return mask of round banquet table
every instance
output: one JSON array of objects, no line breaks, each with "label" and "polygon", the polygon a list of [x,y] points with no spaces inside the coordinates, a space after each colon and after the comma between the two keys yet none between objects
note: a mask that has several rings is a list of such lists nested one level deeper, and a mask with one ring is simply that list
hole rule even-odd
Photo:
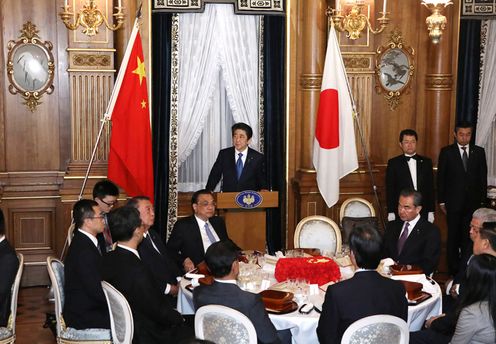
[{"label": "round banquet table", "polygon": [[[442,297],[441,290],[438,284],[424,275],[404,275],[400,276],[393,276],[392,279],[412,281],[422,283],[423,287],[423,291],[429,292],[433,296],[417,305],[410,305],[408,308],[408,323],[410,331],[416,331],[421,329],[425,320],[430,317],[441,314],[442,306]],[[297,343],[305,344],[318,343],[316,328],[317,328],[320,314],[314,310],[308,314],[302,314],[297,311],[286,314],[268,314],[271,320],[277,330],[290,329],[292,336],[292,344],[299,344]],[[193,297],[192,292],[185,288],[191,281],[183,278],[180,283],[180,289],[178,294],[177,309],[181,314],[189,315],[194,314]],[[308,301],[313,303],[317,308],[322,309],[322,305],[325,296],[325,292],[319,288],[319,295],[308,295]],[[275,284],[275,280],[271,281]]]}]

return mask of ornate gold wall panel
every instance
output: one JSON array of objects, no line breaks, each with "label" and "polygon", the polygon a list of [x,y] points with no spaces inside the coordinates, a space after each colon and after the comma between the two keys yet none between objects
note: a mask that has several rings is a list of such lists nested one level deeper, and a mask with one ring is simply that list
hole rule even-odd
[{"label": "ornate gold wall panel", "polygon": [[[72,135],[73,139],[71,145],[72,160],[75,162],[82,161],[89,161],[101,123],[102,116],[106,109],[107,105],[113,86],[113,74],[105,73],[71,72],[70,82],[70,86],[72,105]],[[95,159],[95,161],[106,161],[108,156],[110,131],[108,126],[106,126],[99,145]]]},{"label": "ornate gold wall panel", "polygon": [[[350,85],[355,101],[358,113],[358,119],[362,132],[366,149],[370,152],[370,137],[372,117],[372,105],[373,85],[374,77],[373,73],[364,73],[356,74],[352,72],[348,72],[348,77]],[[359,162],[365,160],[365,153],[360,138],[357,125],[355,123],[355,135],[358,158]]]}]

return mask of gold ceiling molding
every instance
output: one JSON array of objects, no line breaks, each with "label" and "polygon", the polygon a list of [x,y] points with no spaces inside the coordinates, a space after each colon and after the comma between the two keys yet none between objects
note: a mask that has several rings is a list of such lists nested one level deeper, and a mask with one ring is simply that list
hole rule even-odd
[{"label": "gold ceiling molding", "polygon": [[462,17],[486,17],[486,19],[491,19],[488,17],[492,17],[496,16],[496,1],[491,2],[487,0],[462,0]]},{"label": "gold ceiling molding", "polygon": [[225,1],[217,0],[154,0],[152,12],[203,12],[206,3],[232,3],[234,6],[234,12],[237,14],[261,14],[284,15],[284,0],[223,0]]}]

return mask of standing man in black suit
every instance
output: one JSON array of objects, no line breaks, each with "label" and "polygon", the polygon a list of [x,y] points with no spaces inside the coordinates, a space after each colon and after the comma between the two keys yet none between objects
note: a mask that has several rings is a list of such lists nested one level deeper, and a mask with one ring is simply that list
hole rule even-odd
[{"label": "standing man in black suit", "polygon": [[420,214],[422,207],[422,197],[420,193],[412,189],[405,189],[400,192],[398,207],[398,211],[400,219],[388,223],[384,237],[384,242],[385,256],[391,258],[400,264],[415,265],[420,266],[426,275],[432,274],[436,268],[439,261],[440,251],[440,233],[437,227],[421,217]]},{"label": "standing man in black suit", "polygon": [[204,260],[204,256],[206,251],[211,244],[218,241],[229,239],[227,233],[226,227],[223,219],[215,215],[215,208],[216,206],[212,192],[205,189],[194,192],[191,201],[194,215],[178,220],[174,226],[166,247],[169,253],[186,272],[192,270],[197,265]]},{"label": "standing man in black suit", "polygon": [[128,201],[127,206],[131,206],[139,211],[144,231],[144,238],[138,247],[138,252],[142,261],[149,269],[158,285],[163,289],[165,295],[169,295],[170,302],[175,303],[179,287],[178,286],[177,277],[182,274],[175,262],[169,256],[162,240],[152,227],[154,223],[155,214],[153,205],[147,196],[136,196]]},{"label": "standing man in black suit", "polygon": [[438,161],[438,200],[441,209],[447,216],[448,237],[447,242],[447,254],[448,266],[450,274],[455,275],[459,268],[460,260],[466,260],[471,253],[471,244],[469,238],[469,225],[473,211],[484,205],[487,195],[487,168],[485,152],[483,148],[470,143],[472,135],[472,125],[465,122],[457,125],[454,134],[456,142],[441,149]]},{"label": "standing man in black suit", "polygon": [[357,269],[353,278],[328,286],[317,330],[318,339],[321,344],[339,344],[344,332],[353,322],[371,315],[386,314],[395,316],[407,321],[408,307],[403,285],[399,282],[382,276],[375,271],[381,260],[382,241],[378,232],[373,226],[367,225],[354,227],[349,238],[351,261]]},{"label": "standing man in black suit", "polygon": [[232,126],[232,133],[233,147],[227,148],[220,151],[216,160],[210,172],[207,183],[206,189],[213,191],[221,180],[221,191],[228,192],[236,192],[246,190],[251,190],[258,191],[267,189],[267,184],[264,157],[262,154],[253,149],[248,147],[252,137],[253,132],[251,127],[244,123],[237,123]]},{"label": "standing man in black suit", "polygon": [[101,253],[98,247],[97,234],[102,233],[105,224],[104,219],[104,213],[100,211],[98,204],[92,200],[83,199],[75,203],[73,210],[73,218],[77,229],[67,254],[64,270],[65,274],[65,300],[63,313],[67,326],[77,329],[98,328],[110,329],[110,319],[106,300],[101,285]]},{"label": "standing man in black suit", "polygon": [[239,271],[239,264],[237,258],[237,252],[230,242],[226,241],[221,241],[213,244],[208,248],[205,257],[205,261],[214,278],[213,285],[201,285],[195,288],[193,294],[193,302],[196,310],[203,306],[213,304],[221,305],[235,309],[248,317],[254,326],[256,331],[259,343],[280,343],[275,327],[270,320],[266,311],[260,295],[244,291],[238,287],[236,282]]},{"label": "standing man in black suit", "polygon": [[19,263],[16,253],[12,246],[10,245],[5,236],[6,231],[5,228],[5,221],[3,212],[0,208],[0,327],[6,327],[10,313],[11,292],[11,288],[14,282]]},{"label": "standing man in black suit", "polygon": [[400,132],[399,139],[399,145],[404,153],[389,160],[386,170],[386,192],[388,215],[388,221],[394,221],[398,216],[397,207],[400,191],[404,189],[409,188],[419,191],[422,195],[423,201],[423,205],[421,213],[422,217],[432,223],[434,222],[434,213],[435,209],[432,162],[429,158],[418,155],[416,151],[416,146],[418,139],[417,133],[412,129],[405,129]]},{"label": "standing man in black suit", "polygon": [[193,336],[193,331],[185,326],[182,316],[172,307],[163,293],[163,289],[158,286],[149,270],[141,260],[137,249],[143,238],[144,231],[138,210],[132,207],[122,207],[110,212],[109,223],[113,237],[118,242],[115,250],[110,252],[104,256],[102,272],[103,278],[121,292],[129,303],[133,315],[134,327],[133,344],[149,344],[180,343]]},{"label": "standing man in black suit", "polygon": [[111,180],[105,179],[96,183],[93,189],[93,198],[97,203],[100,209],[100,211],[104,213],[104,220],[105,224],[103,232],[98,234],[97,238],[98,240],[98,244],[102,253],[109,252],[112,248],[113,242],[111,234],[109,229],[107,215],[117,203],[117,199],[119,195],[119,189]]}]

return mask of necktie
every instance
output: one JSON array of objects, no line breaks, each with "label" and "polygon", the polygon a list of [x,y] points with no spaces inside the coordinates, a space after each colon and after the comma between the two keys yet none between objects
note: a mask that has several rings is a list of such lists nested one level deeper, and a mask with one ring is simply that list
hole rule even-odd
[{"label": "necktie", "polygon": [[405,158],[407,162],[411,160],[409,159],[412,159],[417,160],[417,156],[416,155],[410,156],[406,156],[405,154]]},{"label": "necktie", "polygon": [[217,241],[215,237],[209,227],[208,222],[206,222],[204,226],[207,236],[211,244],[215,243]]},{"label": "necktie", "polygon": [[461,147],[463,151],[462,158],[462,160],[465,171],[467,171],[468,161],[468,155],[466,150],[467,148],[468,147],[465,146]]},{"label": "necktie", "polygon": [[401,236],[399,237],[397,245],[398,255],[400,255],[406,241],[408,237],[408,233],[409,223],[407,222],[406,221]]},{"label": "necktie", "polygon": [[239,180],[242,173],[243,167],[242,157],[243,155],[242,153],[238,153],[238,158],[236,162],[236,166],[237,178]]}]

